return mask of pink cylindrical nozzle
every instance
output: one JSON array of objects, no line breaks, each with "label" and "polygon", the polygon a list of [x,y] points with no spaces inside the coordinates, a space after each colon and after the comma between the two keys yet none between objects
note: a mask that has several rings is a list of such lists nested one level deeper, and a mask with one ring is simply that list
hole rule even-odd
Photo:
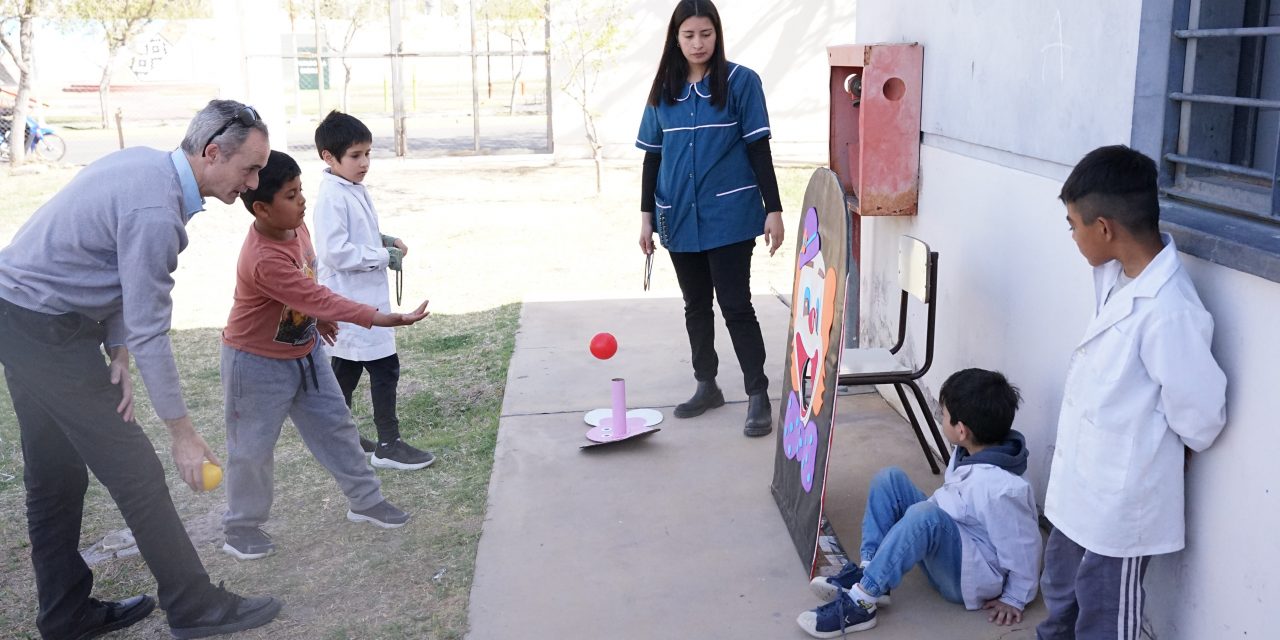
[{"label": "pink cylindrical nozzle", "polygon": [[623,378],[612,378],[612,425],[615,438],[622,438],[626,436],[628,430],[626,401],[625,382]]}]

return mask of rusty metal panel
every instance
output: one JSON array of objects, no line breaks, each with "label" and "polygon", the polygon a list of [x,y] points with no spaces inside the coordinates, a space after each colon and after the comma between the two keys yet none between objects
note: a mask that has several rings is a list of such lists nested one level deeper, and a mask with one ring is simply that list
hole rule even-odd
[{"label": "rusty metal panel", "polygon": [[829,47],[830,79],[830,162],[843,187],[851,194],[849,205],[858,215],[913,215],[917,213],[921,96],[923,49],[919,44],[900,44],[841,45]]}]

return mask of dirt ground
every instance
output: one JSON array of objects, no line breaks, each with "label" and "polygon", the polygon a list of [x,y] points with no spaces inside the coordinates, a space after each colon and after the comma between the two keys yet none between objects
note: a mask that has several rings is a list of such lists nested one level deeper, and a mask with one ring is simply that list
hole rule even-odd
[{"label": "dirt ground", "polygon": [[[430,298],[432,311],[464,314],[522,300],[568,300],[650,296],[673,297],[680,295],[668,257],[660,250],[655,257],[651,291],[642,290],[643,257],[638,248],[640,167],[618,164],[606,166],[602,194],[594,194],[594,167],[589,163],[553,164],[548,156],[526,156],[392,160],[376,159],[366,181],[379,215],[383,232],[403,238],[409,246],[404,275],[404,305]],[[230,307],[236,256],[251,219],[243,207],[210,200],[188,226],[190,244],[181,256],[174,294],[174,328],[221,327]],[[794,236],[790,234],[774,257],[758,246],[753,266],[753,290],[790,293]],[[811,167],[779,168],[788,222],[799,206]],[[300,157],[304,192],[314,194],[322,164]]]},{"label": "dirt ground", "polygon": [[[661,249],[655,258],[651,292],[642,291],[643,258],[637,246],[639,166],[611,165],[605,170],[603,194],[594,191],[594,167],[589,163],[553,164],[549,156],[520,156],[408,160],[376,159],[368,183],[385,232],[405,239],[411,249],[406,260],[403,308],[429,297],[439,318],[420,334],[408,330],[402,353],[431,353],[431,361],[406,360],[406,379],[402,379],[403,419],[414,425],[405,436],[434,450],[444,461],[430,474],[384,477],[385,488],[426,523],[400,536],[381,536],[333,519],[333,491],[322,470],[288,430],[277,449],[277,485],[277,508],[270,527],[285,552],[274,564],[238,563],[217,552],[223,504],[217,494],[190,495],[182,487],[176,492],[180,511],[212,574],[233,584],[285,595],[290,607],[283,621],[245,637],[460,637],[466,630],[466,600],[483,511],[501,390],[485,404],[478,396],[476,357],[505,372],[506,357],[483,356],[511,348],[482,344],[511,334],[516,311],[504,304],[526,300],[582,300],[680,296],[668,257]],[[188,225],[189,243],[175,277],[173,326],[177,343],[185,355],[183,377],[197,424],[218,425],[221,408],[217,371],[217,330],[224,324],[231,303],[236,256],[252,219],[242,206],[211,201]],[[22,583],[21,589],[0,579],[0,593],[14,606],[0,608],[0,624],[22,637],[31,633],[31,589],[21,520],[0,527],[7,558],[0,565],[0,572]],[[6,243],[25,217],[75,171],[64,166],[33,177],[0,176],[0,187],[11,195],[0,208],[0,240]],[[795,240],[790,222],[787,240],[774,257],[758,246],[753,269],[754,291],[789,293]],[[133,562],[105,562],[95,570],[99,591],[110,594],[145,591],[148,578]],[[102,489],[94,483],[86,516],[85,546],[124,525]],[[20,508],[18,455],[11,437],[0,437],[0,499],[10,511]],[[793,222],[812,167],[779,168],[786,219]],[[379,558],[407,553],[423,565],[410,584],[377,580]],[[123,634],[134,639],[167,636],[160,616]],[[305,192],[314,193],[321,164],[301,156]],[[335,613],[323,605],[345,598],[360,611]],[[481,318],[508,317],[503,329],[480,329]],[[215,450],[223,451],[217,428],[206,434]],[[166,442],[160,425],[150,424],[153,439]],[[500,387],[506,373],[490,372],[491,384]],[[404,621],[387,612],[422,611]],[[352,600],[348,590],[357,587],[369,600]],[[357,419],[368,425],[367,407],[357,407]],[[11,415],[3,396],[0,412]],[[139,411],[152,416],[144,401]],[[605,318],[598,330],[610,330]]]}]

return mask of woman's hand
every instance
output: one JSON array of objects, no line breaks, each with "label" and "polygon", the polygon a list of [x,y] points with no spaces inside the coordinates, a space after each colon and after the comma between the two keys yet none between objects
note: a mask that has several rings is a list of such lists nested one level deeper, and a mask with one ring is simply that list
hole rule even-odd
[{"label": "woman's hand", "polygon": [[784,239],[785,233],[780,211],[774,211],[767,214],[764,226],[765,245],[769,247],[769,253],[771,257],[781,245]]},{"label": "woman's hand", "polygon": [[642,252],[646,255],[652,254],[654,250],[652,217],[650,213],[641,211],[641,228],[639,240],[639,245]]}]

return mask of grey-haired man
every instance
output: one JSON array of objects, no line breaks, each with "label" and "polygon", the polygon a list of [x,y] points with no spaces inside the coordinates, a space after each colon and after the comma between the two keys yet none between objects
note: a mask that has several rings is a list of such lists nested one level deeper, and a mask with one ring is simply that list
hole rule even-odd
[{"label": "grey-haired man", "polygon": [[188,416],[169,339],[172,280],[179,252],[187,246],[186,224],[209,195],[230,204],[240,192],[253,187],[269,153],[267,128],[252,108],[231,100],[214,100],[194,117],[179,149],[169,152],[146,148],[125,148],[88,165],[34,214],[0,253],[0,358],[21,432],[29,533],[39,604],[37,627],[44,638],[92,638],[133,624],[149,615],[157,602],[145,594],[114,603],[92,599],[93,575],[78,551],[87,474],[91,470],[112,495],[158,584],[158,597],[175,638],[196,638],[258,627],[275,618],[283,603],[272,597],[243,598],[212,584],[175,510],[155,448],[135,421],[129,359],[132,354],[157,414],[169,427],[173,458],[184,481],[195,490],[203,489],[201,464],[218,461]]}]

